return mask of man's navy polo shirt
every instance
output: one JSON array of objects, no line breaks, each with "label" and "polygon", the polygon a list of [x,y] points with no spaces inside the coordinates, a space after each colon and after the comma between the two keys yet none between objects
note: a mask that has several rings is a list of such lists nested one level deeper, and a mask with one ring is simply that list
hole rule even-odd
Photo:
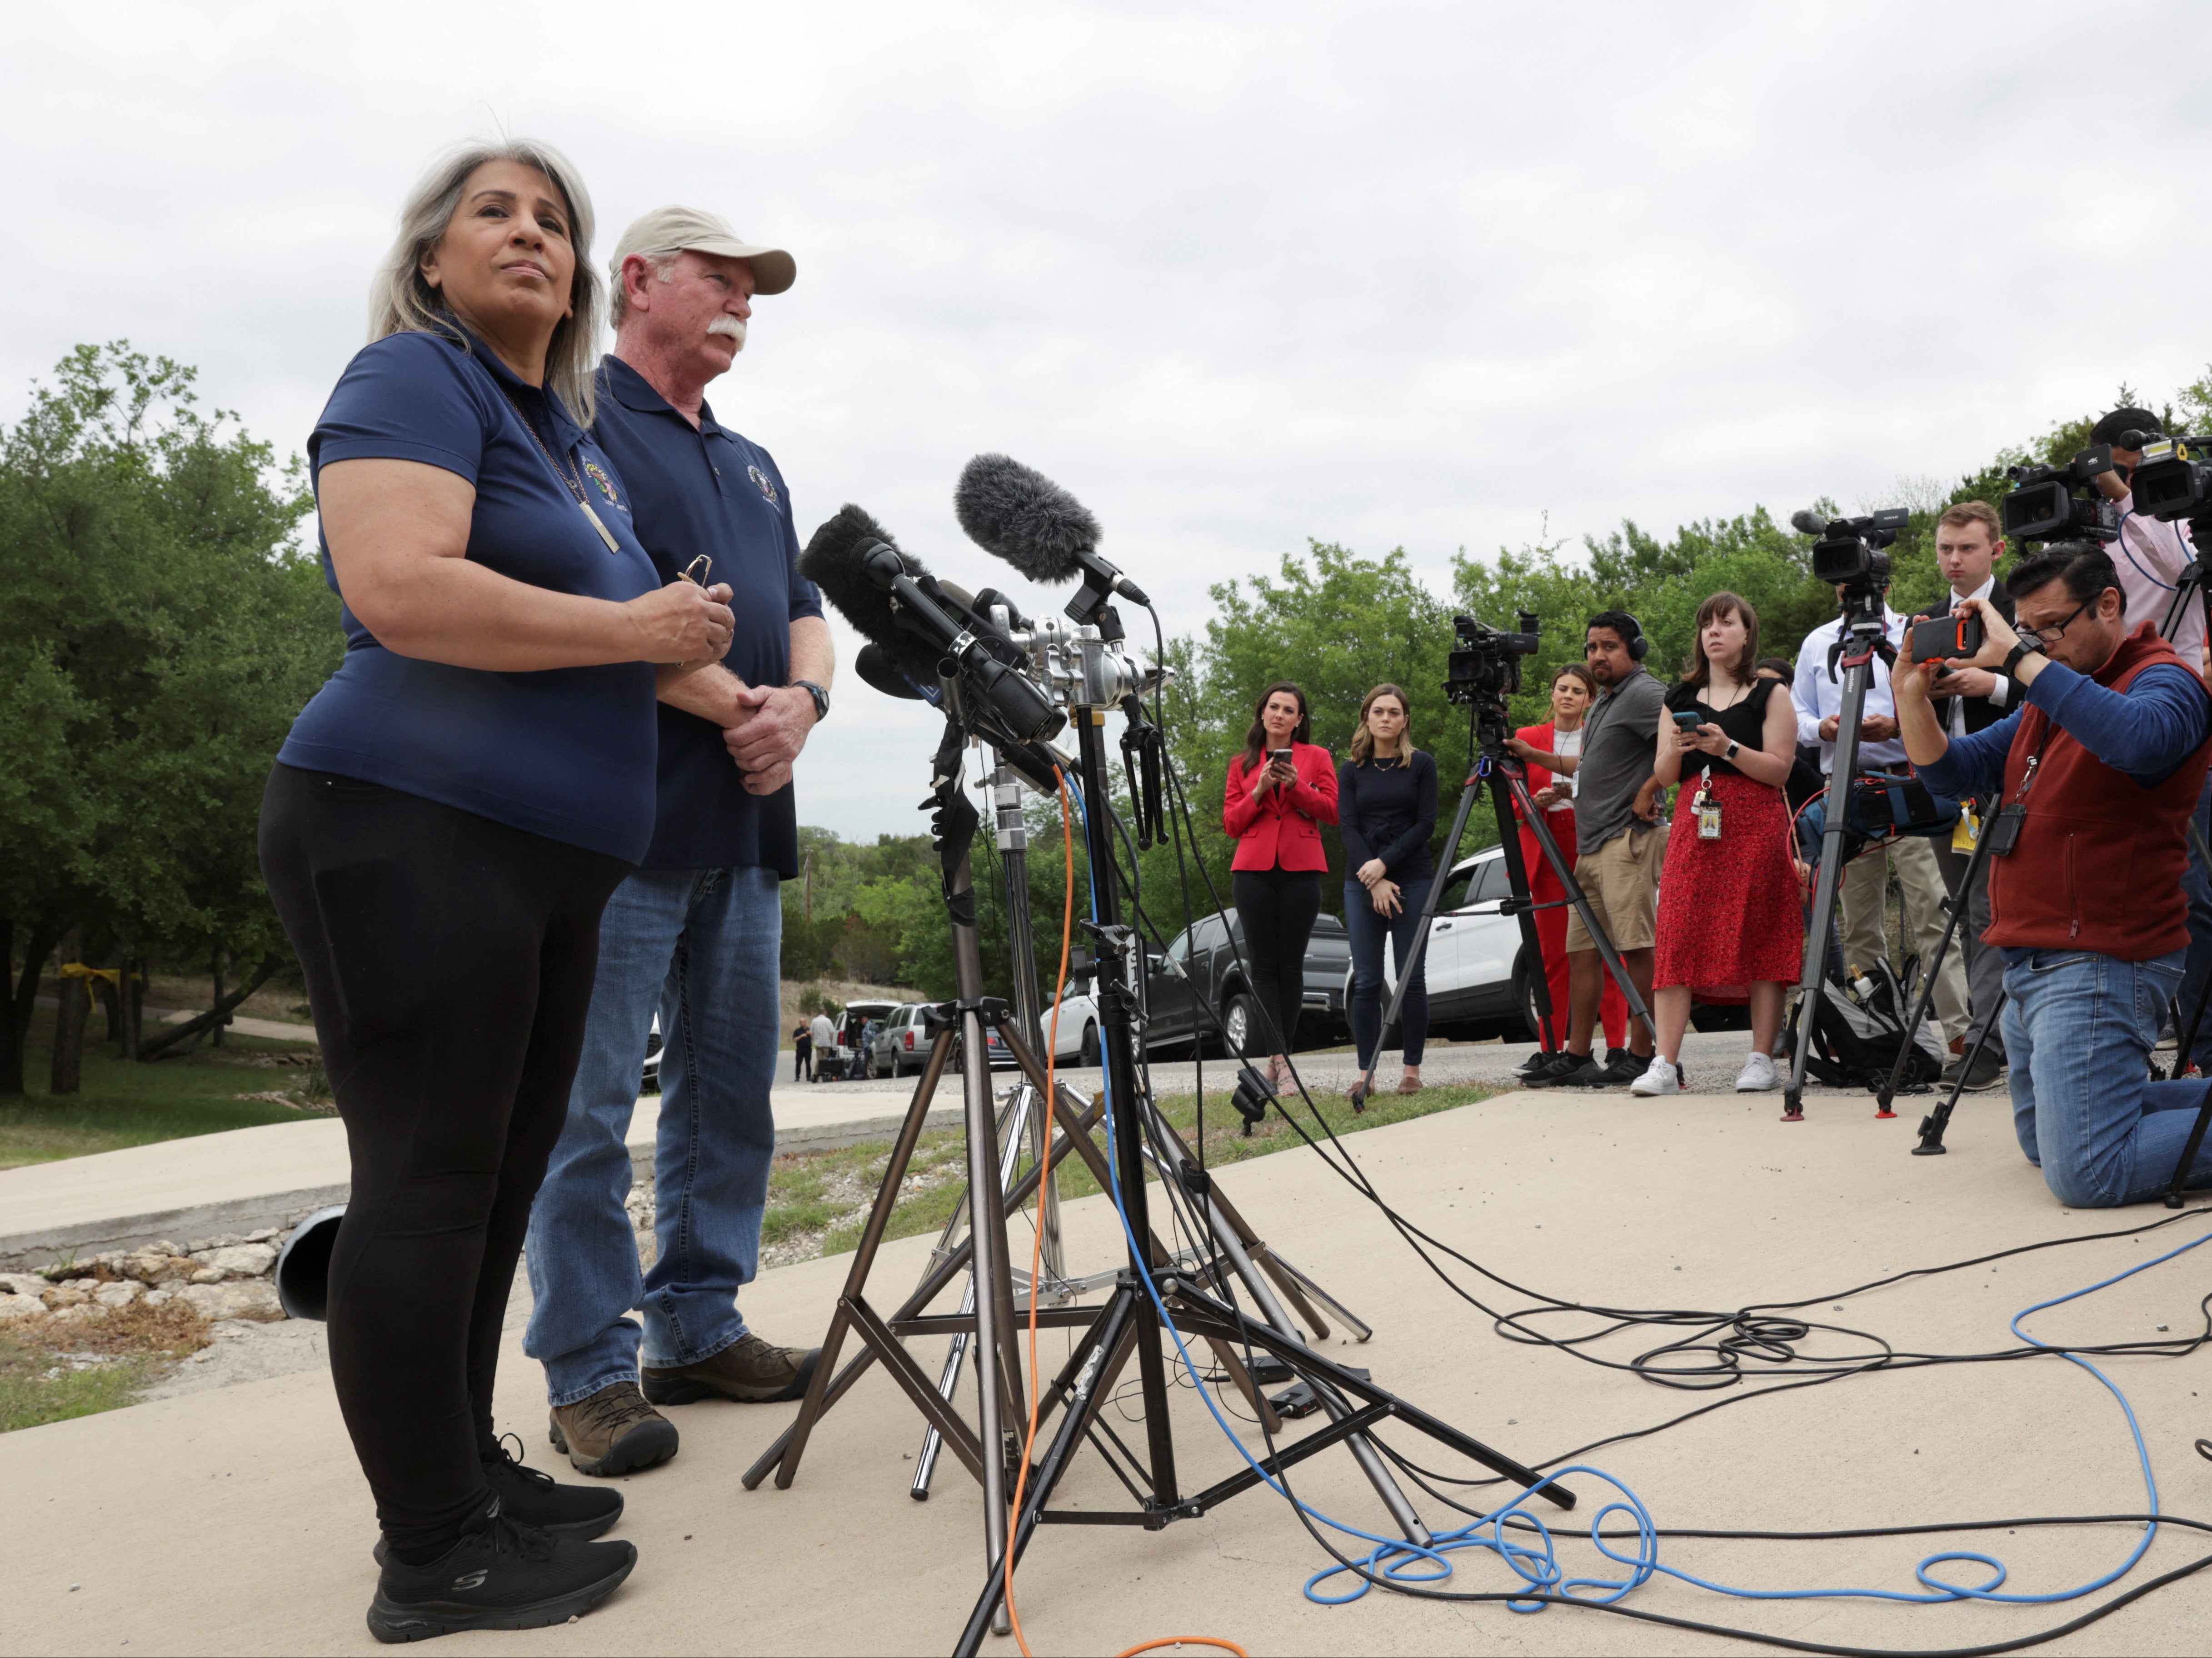
[{"label": "man's navy polo shirt", "polygon": [[[675,579],[701,553],[713,558],[711,580],[729,584],[735,627],[723,665],[748,685],[782,686],[788,677],[790,621],[822,613],[819,595],[796,571],[799,550],[784,480],[767,452],[718,424],[706,405],[696,429],[630,366],[611,355],[601,361],[593,436],[613,460],[625,487],[636,533],[665,582]],[[659,706],[658,819],[652,843],[641,865],[646,869],[696,869],[758,865],[775,868],[786,880],[799,873],[795,801],[792,785],[764,798],[750,794],[713,721],[663,703]]]}]

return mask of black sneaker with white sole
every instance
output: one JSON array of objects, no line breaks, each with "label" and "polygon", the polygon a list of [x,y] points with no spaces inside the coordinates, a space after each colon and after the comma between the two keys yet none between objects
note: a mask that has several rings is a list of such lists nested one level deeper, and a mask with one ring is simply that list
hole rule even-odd
[{"label": "black sneaker with white sole", "polygon": [[562,1537],[511,1520],[495,1500],[446,1552],[429,1563],[415,1566],[387,1555],[366,1619],[374,1637],[386,1644],[427,1639],[468,1630],[524,1630],[559,1624],[592,1610],[623,1582],[636,1564],[636,1549],[627,1541],[596,1542]]},{"label": "black sneaker with white sole", "polygon": [[1523,1087],[1541,1088],[1554,1085],[1571,1072],[1578,1068],[1586,1062],[1584,1057],[1559,1050],[1535,1054],[1517,1072],[1517,1079]]},{"label": "black sneaker with white sole", "polygon": [[[559,1484],[545,1473],[524,1466],[520,1457],[506,1450],[504,1440],[514,1439],[517,1453],[521,1450],[520,1440],[510,1433],[491,1448],[480,1452],[480,1462],[487,1485],[501,1503],[502,1513],[520,1523],[580,1541],[599,1537],[619,1520],[625,1506],[621,1492],[608,1488]],[[380,1566],[387,1558],[388,1546],[380,1537],[372,1553]]]}]

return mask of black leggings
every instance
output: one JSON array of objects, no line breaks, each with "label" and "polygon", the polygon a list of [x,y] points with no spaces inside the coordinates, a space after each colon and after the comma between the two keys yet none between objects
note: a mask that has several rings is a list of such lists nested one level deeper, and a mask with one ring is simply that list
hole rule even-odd
[{"label": "black leggings", "polygon": [[1234,872],[1232,890],[1261,1019],[1247,1035],[1247,1058],[1295,1052],[1297,1022],[1303,1005],[1304,956],[1320,908],[1321,876],[1319,872],[1290,871],[1277,867],[1263,872]]},{"label": "black leggings", "polygon": [[351,1192],[330,1263],[327,1336],[336,1393],[387,1540],[401,1550],[441,1541],[488,1500],[478,1452],[493,1444],[492,1390],[507,1303],[533,1198],[564,1121],[595,973],[600,911],[629,865],[373,782],[276,765],[265,789],[259,832],[261,869],[304,973],[325,1066],[349,1136]]}]

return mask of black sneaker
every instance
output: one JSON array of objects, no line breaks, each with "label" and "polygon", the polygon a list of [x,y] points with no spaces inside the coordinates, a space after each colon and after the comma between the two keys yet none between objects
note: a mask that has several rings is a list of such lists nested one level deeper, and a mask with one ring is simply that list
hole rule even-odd
[{"label": "black sneaker", "polygon": [[1611,1087],[1627,1086],[1643,1076],[1651,1065],[1651,1056],[1638,1056],[1626,1049],[1613,1049],[1609,1052],[1608,1061],[1594,1085]]},{"label": "black sneaker", "polygon": [[1522,1078],[1522,1085],[1533,1089],[1574,1084],[1581,1072],[1596,1068],[1590,1056],[1562,1050],[1547,1057],[1548,1061],[1543,1067],[1526,1074]]},{"label": "black sneaker", "polygon": [[[624,1501],[620,1491],[602,1488],[557,1484],[549,1474],[524,1466],[520,1456],[506,1451],[504,1439],[514,1439],[518,1454],[522,1448],[520,1438],[510,1433],[491,1449],[479,1453],[485,1481],[506,1515],[520,1523],[580,1541],[595,1539],[611,1527],[623,1514]],[[388,1544],[380,1537],[372,1553],[380,1566],[387,1558]]]},{"label": "black sneaker", "polygon": [[592,1610],[624,1581],[636,1564],[636,1549],[627,1541],[591,1542],[558,1536],[507,1517],[495,1499],[478,1521],[439,1558],[418,1567],[387,1556],[366,1620],[374,1637],[386,1643],[425,1639],[471,1629],[521,1630],[561,1624]]},{"label": "black sneaker", "polygon": [[1967,1091],[1979,1091],[1991,1087],[2004,1076],[2008,1066],[2004,1056],[1986,1045],[1968,1067],[1965,1057],[1955,1060],[1945,1067],[1940,1079],[1940,1085],[1948,1088],[1957,1084],[1962,1067],[1966,1071],[1964,1089]]},{"label": "black sneaker", "polygon": [[1583,1061],[1580,1056],[1571,1055],[1561,1049],[1534,1054],[1516,1072],[1516,1078],[1524,1087],[1549,1087],[1569,1071],[1577,1067]]},{"label": "black sneaker", "polygon": [[1609,1072],[1607,1067],[1600,1064],[1593,1055],[1579,1055],[1566,1054],[1562,1058],[1572,1062],[1546,1086],[1585,1087],[1608,1085]]},{"label": "black sneaker", "polygon": [[1517,1078],[1524,1078],[1549,1066],[1559,1057],[1559,1050],[1540,1049],[1528,1055],[1516,1070],[1515,1074]]}]

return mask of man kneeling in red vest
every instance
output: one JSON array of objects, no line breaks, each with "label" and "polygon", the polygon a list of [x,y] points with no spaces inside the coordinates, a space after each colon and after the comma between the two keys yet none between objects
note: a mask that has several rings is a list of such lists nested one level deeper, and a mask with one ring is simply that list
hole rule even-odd
[{"label": "man kneeling in red vest", "polygon": [[[1981,600],[1961,600],[1958,610],[1980,614],[1985,643],[1971,664],[2003,672],[2025,691],[2025,705],[1983,732],[1950,740],[1929,703],[1929,682],[1944,665],[1901,660],[1892,679],[1905,748],[1930,789],[1951,798],[2000,798],[1982,833],[1990,837],[1990,924],[1982,936],[2005,957],[2003,1031],[2018,1141],[2060,1200],[2079,1206],[2112,1206],[2152,1199],[2167,1188],[2207,1087],[2203,1081],[2148,1082],[2150,1055],[2181,979],[2187,938],[2185,829],[2212,756],[2212,700],[2202,678],[2146,623],[2128,633],[2116,568],[2100,546],[2069,541],[2018,563],[2007,578],[2016,610],[2013,624]],[[2192,1167],[2191,1185],[2212,1182],[2212,1145]]]}]

